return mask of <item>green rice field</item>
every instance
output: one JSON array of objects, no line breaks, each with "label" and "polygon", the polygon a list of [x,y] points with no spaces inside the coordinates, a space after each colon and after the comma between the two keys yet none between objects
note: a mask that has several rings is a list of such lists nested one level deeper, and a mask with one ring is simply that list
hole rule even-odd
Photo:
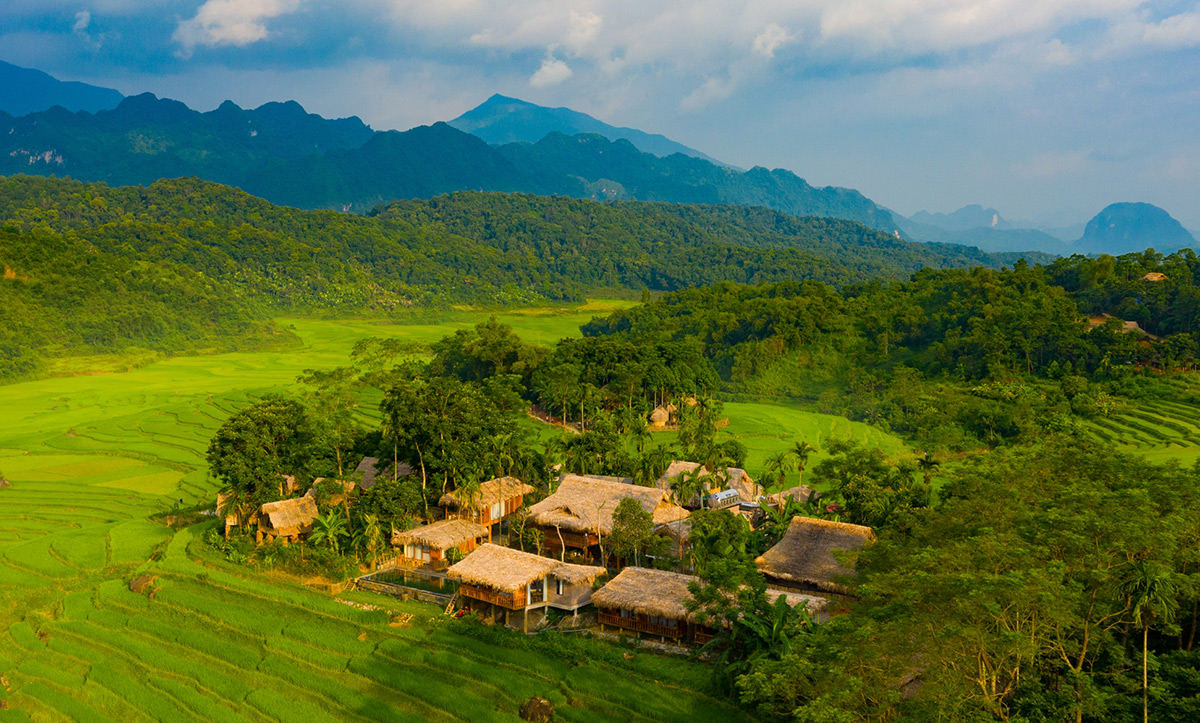
[{"label": "green rice field", "polygon": [[[304,342],[302,348],[286,352],[165,359],[126,373],[71,376],[0,387],[0,471],[11,484],[0,493],[0,721],[120,720],[277,721],[315,720],[517,720],[518,705],[536,694],[552,700],[563,720],[740,720],[742,713],[706,695],[709,670],[699,663],[639,654],[625,661],[622,648],[594,641],[587,656],[566,659],[464,636],[432,605],[372,601],[415,616],[407,627],[392,627],[388,612],[359,610],[314,591],[257,576],[252,570],[210,558],[198,539],[215,521],[176,531],[150,516],[211,499],[218,483],[208,477],[203,454],[212,433],[229,414],[267,392],[290,389],[297,374],[308,368],[343,365],[354,341],[370,335],[429,342],[478,322],[479,314],[453,312],[415,324],[381,324],[369,321],[284,320]],[[542,309],[498,315],[529,340],[548,343],[576,333],[579,324],[621,302],[597,302],[566,313]],[[132,593],[127,582],[143,572],[156,576],[152,595]]]}]

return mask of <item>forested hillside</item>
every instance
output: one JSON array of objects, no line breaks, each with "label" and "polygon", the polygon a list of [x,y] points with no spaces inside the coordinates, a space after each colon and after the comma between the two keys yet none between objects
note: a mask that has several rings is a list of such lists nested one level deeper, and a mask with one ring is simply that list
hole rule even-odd
[{"label": "forested hillside", "polygon": [[[159,181],[148,187],[117,187],[19,175],[0,181],[0,223],[11,227],[0,258],[11,270],[6,309],[7,377],[35,371],[34,350],[56,355],[106,352],[131,347],[175,351],[232,345],[212,340],[251,333],[251,322],[277,312],[387,314],[404,307],[451,303],[522,304],[581,300],[586,294],[676,290],[722,282],[761,283],[816,279],[834,286],[903,278],[923,267],[995,266],[1012,259],[957,246],[929,246],[902,241],[849,221],[795,218],[763,209],[635,203],[603,204],[584,200],[463,192],[422,202],[400,202],[379,208],[371,217],[280,207],[228,187],[193,179]],[[84,279],[122,279],[121,293],[111,301]],[[43,293],[47,287],[18,280],[25,276],[61,289],[87,290],[91,296]],[[148,273],[163,275],[171,281],[147,282]],[[129,304],[128,314],[111,304]]]},{"label": "forested hillside", "polygon": [[839,291],[818,283],[786,282],[756,286],[725,284],[671,293],[660,300],[592,321],[583,333],[641,345],[674,342],[695,343],[712,362],[726,392],[766,399],[788,397],[813,403],[820,410],[867,421],[940,447],[960,447],[1026,437],[1071,424],[1074,417],[1106,416],[1121,405],[1117,396],[1192,398],[1143,370],[1162,372],[1194,366],[1200,349],[1200,290],[1196,283],[1200,260],[1190,249],[1165,257],[1154,252],[1093,259],[1075,256],[1044,267],[1018,263],[1014,269],[922,270],[903,283],[851,285]]},{"label": "forested hillside", "polygon": [[0,380],[38,374],[50,357],[119,352],[134,348],[167,353],[246,350],[287,343],[292,335],[266,321],[266,313],[231,284],[210,278],[180,263],[148,260],[104,249],[76,236],[38,232],[21,233],[7,226],[0,229],[0,320]]}]

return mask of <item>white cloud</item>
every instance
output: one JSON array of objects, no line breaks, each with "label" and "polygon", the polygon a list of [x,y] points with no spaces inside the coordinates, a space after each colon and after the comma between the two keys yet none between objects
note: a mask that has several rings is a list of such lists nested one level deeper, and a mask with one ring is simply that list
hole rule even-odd
[{"label": "white cloud", "polygon": [[232,45],[242,47],[264,39],[270,34],[263,21],[296,11],[300,0],[206,0],[193,18],[179,23],[172,37],[181,47],[180,55],[188,57],[196,46]]},{"label": "white cloud", "polygon": [[752,51],[767,58],[773,58],[777,49],[794,42],[798,39],[778,24],[771,23],[754,40],[752,44]]},{"label": "white cloud", "polygon": [[81,10],[75,14],[75,22],[72,28],[73,32],[86,34],[86,31],[90,23],[91,15],[88,10]]},{"label": "white cloud", "polygon": [[1166,48],[1182,48],[1200,45],[1200,11],[1196,12],[1184,13],[1169,17],[1156,24],[1148,25],[1145,29],[1144,38],[1147,43]]},{"label": "white cloud", "polygon": [[540,67],[529,79],[529,84],[536,88],[542,88],[560,84],[572,77],[573,73],[569,66],[563,61],[557,59],[551,55],[547,55]]}]

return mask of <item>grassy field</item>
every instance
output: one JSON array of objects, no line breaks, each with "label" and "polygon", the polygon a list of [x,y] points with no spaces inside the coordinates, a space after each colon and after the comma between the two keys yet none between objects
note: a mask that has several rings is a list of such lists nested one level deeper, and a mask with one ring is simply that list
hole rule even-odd
[{"label": "grassy field", "polygon": [[[0,387],[0,470],[12,486],[0,490],[0,671],[9,687],[0,687],[0,721],[52,720],[515,720],[517,704],[537,693],[557,703],[563,720],[739,720],[742,714],[705,694],[709,669],[698,664],[637,654],[631,662],[608,644],[590,644],[588,660],[516,648],[512,642],[486,642],[454,633],[435,607],[417,604],[404,609],[417,615],[409,628],[390,627],[387,613],[358,611],[318,593],[256,576],[252,571],[207,558],[196,527],[176,531],[148,517],[211,498],[217,483],[208,478],[203,456],[210,435],[229,414],[265,393],[292,388],[294,377],[305,369],[343,364],[354,341],[370,335],[429,342],[478,322],[479,314],[453,312],[414,324],[287,319],[305,345],[291,352],[163,359],[126,373],[81,375]],[[576,333],[579,324],[621,302],[597,302],[568,314],[544,309],[499,315],[529,340],[549,343]],[[158,576],[153,598],[129,592],[128,580],[144,572]],[[743,430],[766,445],[783,443],[758,421]],[[122,368],[120,360],[104,359],[109,368]]]}]

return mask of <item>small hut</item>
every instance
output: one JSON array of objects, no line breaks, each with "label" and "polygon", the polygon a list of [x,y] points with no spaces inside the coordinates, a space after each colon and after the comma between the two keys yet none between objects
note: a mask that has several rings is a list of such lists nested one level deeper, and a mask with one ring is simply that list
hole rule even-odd
[{"label": "small hut", "polygon": [[498,611],[503,610],[506,624],[511,611],[522,610],[522,629],[527,633],[530,612],[550,607],[575,613],[591,601],[593,581],[606,570],[602,567],[569,564],[532,554],[491,544],[485,544],[469,556],[449,568],[446,575],[461,582],[459,592],[469,609],[492,612],[493,620]]},{"label": "small hut", "polygon": [[656,406],[649,415],[649,426],[652,431],[659,431],[667,429],[670,424],[672,416],[678,409],[672,404]]},{"label": "small hut", "polygon": [[262,505],[258,513],[258,527],[256,535],[257,543],[268,542],[281,538],[286,542],[295,542],[312,531],[312,520],[319,515],[314,499],[307,497],[301,497],[282,500]]},{"label": "small hut", "polygon": [[661,525],[688,517],[689,512],[670,502],[663,490],[582,477],[574,475],[565,475],[554,493],[529,508],[529,521],[540,530],[547,547],[555,550],[576,549],[586,553],[601,543],[603,538],[611,533],[614,513],[619,502],[627,497],[636,499],[645,511],[651,514],[655,525]]},{"label": "small hut", "polygon": [[[715,633],[714,627],[697,622],[696,614],[687,607],[692,598],[689,585],[700,580],[694,576],[665,571],[634,567],[628,567],[592,595],[592,601],[597,607],[602,630],[608,625],[639,635],[646,633],[677,641],[704,643],[711,639]],[[793,607],[804,604],[815,618],[825,611],[826,600],[789,591],[767,589],[768,599],[775,600],[782,594]]]},{"label": "small hut", "polygon": [[869,527],[814,518],[797,516],[792,521],[785,535],[777,544],[754,561],[770,582],[789,588],[845,595],[849,592],[844,582],[855,574],[854,569],[843,564],[833,554],[835,550],[858,551],[874,538],[873,530]]},{"label": "small hut", "polygon": [[1166,274],[1159,272],[1147,272],[1142,278],[1142,280],[1155,283],[1165,281],[1168,279]]},{"label": "small hut", "polygon": [[429,564],[439,568],[446,564],[448,550],[457,549],[465,555],[488,541],[489,533],[488,528],[467,520],[455,519],[441,521],[402,532],[394,532],[390,544],[400,552],[401,559],[411,565]]},{"label": "small hut", "polygon": [[[237,512],[230,503],[233,494],[219,492],[216,497],[216,506],[215,513],[218,518],[224,518],[224,535],[227,540],[231,530],[240,526],[240,520]],[[257,526],[260,515],[259,509],[253,509],[248,517],[247,526]]]},{"label": "small hut", "polygon": [[502,520],[522,507],[524,495],[534,492],[533,487],[513,477],[500,477],[480,484],[478,496],[472,499],[466,499],[462,489],[446,493],[440,500],[440,504],[447,509],[447,518],[467,519],[490,528],[495,525],[497,534]]}]

